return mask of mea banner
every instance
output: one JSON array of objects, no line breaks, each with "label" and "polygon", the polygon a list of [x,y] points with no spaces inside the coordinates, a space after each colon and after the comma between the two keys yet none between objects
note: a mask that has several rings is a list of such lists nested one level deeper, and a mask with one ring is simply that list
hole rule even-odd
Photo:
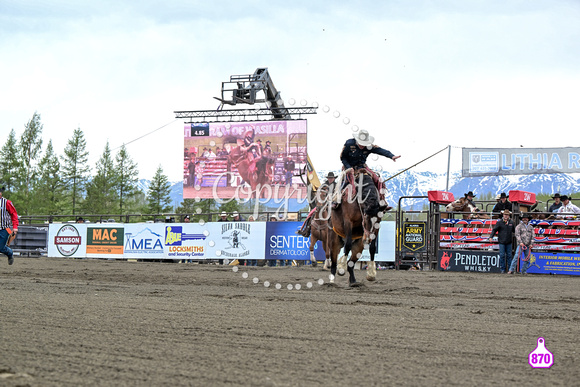
[{"label": "mea banner", "polygon": [[500,273],[501,271],[499,265],[499,252],[485,251],[451,250],[439,250],[438,255],[438,266],[441,271],[463,271],[485,272]]},{"label": "mea banner", "polygon": [[[528,273],[547,274],[578,275],[580,275],[580,254],[559,253],[531,252],[530,265],[527,271]],[[520,269],[522,266],[523,262],[520,258]]]},{"label": "mea banner", "polygon": [[468,177],[506,175],[543,174],[560,173],[580,173],[580,148],[576,147],[570,147],[566,148],[462,148],[462,177]]},{"label": "mea banner", "polygon": [[137,223],[133,224],[125,224],[124,257],[134,259],[161,259],[165,257],[165,224],[159,223]]}]

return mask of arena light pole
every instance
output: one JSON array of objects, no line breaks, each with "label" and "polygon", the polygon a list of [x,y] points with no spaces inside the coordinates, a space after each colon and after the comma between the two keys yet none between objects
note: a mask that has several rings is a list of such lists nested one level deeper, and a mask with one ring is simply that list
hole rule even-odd
[{"label": "arena light pole", "polygon": [[446,192],[449,192],[449,179],[450,169],[451,151],[451,147],[452,146],[448,145],[448,163],[446,181]]}]

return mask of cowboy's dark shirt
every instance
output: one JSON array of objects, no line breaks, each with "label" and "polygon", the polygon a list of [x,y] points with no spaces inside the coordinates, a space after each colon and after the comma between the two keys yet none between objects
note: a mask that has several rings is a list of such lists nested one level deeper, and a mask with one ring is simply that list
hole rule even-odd
[{"label": "cowboy's dark shirt", "polygon": [[497,232],[498,238],[498,243],[503,244],[512,244],[512,237],[514,230],[514,222],[509,218],[507,222],[502,219],[498,220],[491,233],[490,238],[493,238]]},{"label": "cowboy's dark shirt", "polygon": [[511,211],[512,209],[512,203],[507,200],[506,200],[503,204],[501,200],[493,207],[492,212],[497,213],[501,213],[501,211],[506,210],[506,209]]},{"label": "cowboy's dark shirt", "polygon": [[346,141],[343,147],[340,157],[345,169],[359,167],[364,167],[366,163],[367,157],[372,153],[391,158],[395,157],[391,152],[375,145],[373,145],[369,150],[367,146],[362,149],[358,146],[354,138]]}]

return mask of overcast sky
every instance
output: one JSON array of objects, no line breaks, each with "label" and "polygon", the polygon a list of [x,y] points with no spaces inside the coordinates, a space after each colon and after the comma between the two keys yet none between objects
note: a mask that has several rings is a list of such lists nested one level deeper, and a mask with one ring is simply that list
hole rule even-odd
[{"label": "overcast sky", "polygon": [[[267,67],[286,104],[319,104],[319,115],[308,118],[310,156],[317,170],[339,170],[339,153],[345,140],[352,136],[353,125],[369,130],[376,139],[375,143],[403,157],[395,163],[382,157],[377,163],[389,172],[408,167],[448,145],[459,147],[542,147],[577,146],[580,112],[580,1],[537,0],[467,1],[342,1],[322,2],[220,1],[78,1],[1,0],[0,5],[0,132],[3,144],[11,128],[19,137],[35,110],[42,116],[44,144],[51,138],[59,155],[78,126],[85,133],[92,165],[99,159],[107,140],[113,150],[150,132],[155,132],[126,146],[139,167],[141,178],[152,178],[159,164],[172,181],[182,180],[183,121],[175,120],[174,111],[216,109],[221,83],[234,74],[252,74],[257,67]],[[448,164],[446,152],[416,169],[444,173]],[[460,149],[453,148],[454,160],[458,160]]]}]

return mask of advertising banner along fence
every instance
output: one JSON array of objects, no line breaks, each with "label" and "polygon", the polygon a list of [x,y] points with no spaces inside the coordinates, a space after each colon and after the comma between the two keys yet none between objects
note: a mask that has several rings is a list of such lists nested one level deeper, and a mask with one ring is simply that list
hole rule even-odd
[{"label": "advertising banner along fence", "polygon": [[576,147],[570,147],[566,148],[462,148],[462,177],[509,175],[538,174],[565,173],[580,173],[580,148]]},{"label": "advertising banner along fence", "polygon": [[[292,260],[310,260],[310,239],[296,234],[302,223],[298,222],[213,222],[202,225],[195,223],[177,223],[99,224],[50,224],[48,236],[49,240],[48,257],[105,258],[138,259],[142,260],[161,259],[186,260],[222,259],[269,259]],[[375,260],[394,262],[395,222],[382,222],[378,243],[379,248]],[[324,260],[326,256],[319,241],[315,247],[315,259]],[[362,260],[369,260],[368,250],[364,250]]]}]

